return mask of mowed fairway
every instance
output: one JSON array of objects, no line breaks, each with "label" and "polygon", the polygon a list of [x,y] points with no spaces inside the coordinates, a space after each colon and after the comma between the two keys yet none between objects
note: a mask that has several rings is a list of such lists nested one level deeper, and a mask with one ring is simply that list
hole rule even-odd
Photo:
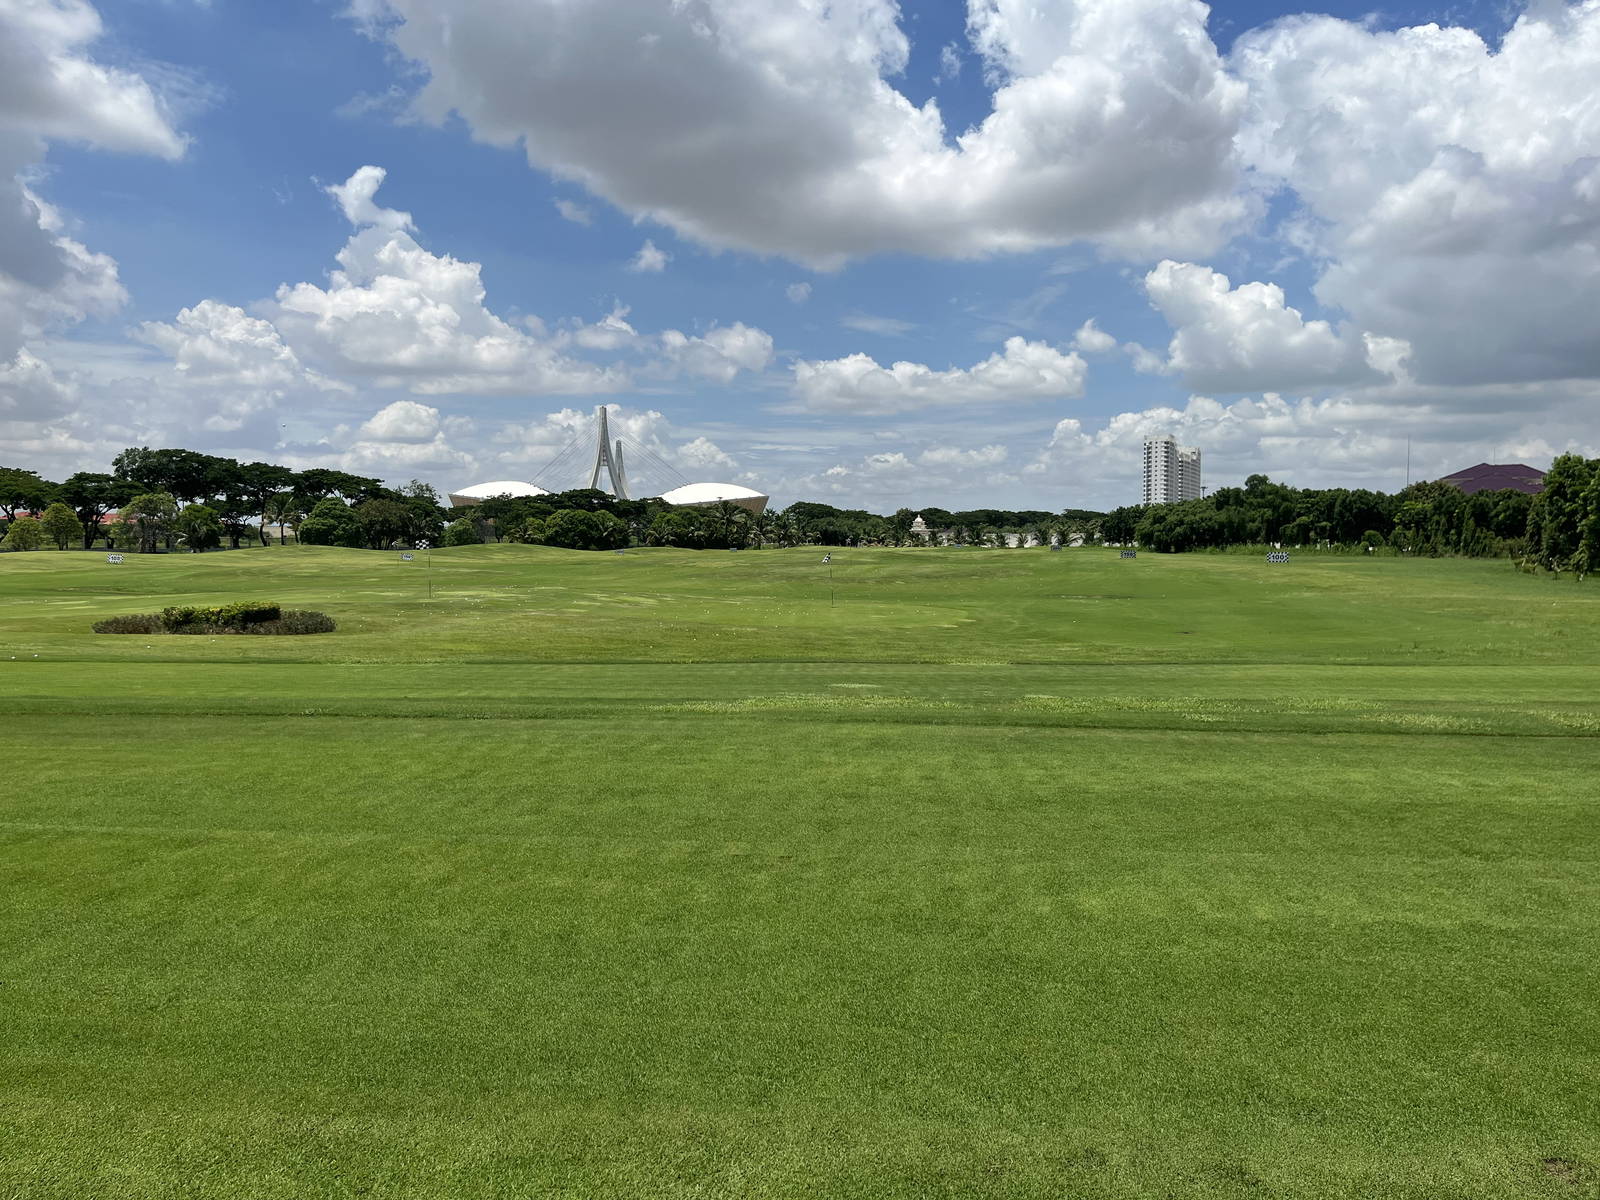
[{"label": "mowed fairway", "polygon": [[[383,554],[301,548],[128,559],[46,552],[0,556],[0,688],[7,714],[0,798],[0,1196],[36,1198],[591,1197],[1471,1198],[1600,1197],[1600,585],[1519,575],[1502,562],[1145,555],[1125,562],[1115,552],[836,550],[829,574],[820,550],[598,554],[491,545],[434,553],[432,567]],[[240,598],[329,611],[340,632],[301,638],[95,636],[102,616]]]}]

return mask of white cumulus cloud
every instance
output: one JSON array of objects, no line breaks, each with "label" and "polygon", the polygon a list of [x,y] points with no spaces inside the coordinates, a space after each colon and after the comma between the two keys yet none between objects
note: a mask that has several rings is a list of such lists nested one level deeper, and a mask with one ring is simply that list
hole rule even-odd
[{"label": "white cumulus cloud", "polygon": [[1299,310],[1287,305],[1282,289],[1272,283],[1252,282],[1232,287],[1228,277],[1201,265],[1164,260],[1145,276],[1144,287],[1151,301],[1175,329],[1163,371],[1178,374],[1192,387],[1231,392],[1281,389],[1375,381],[1378,373],[1368,364],[1365,341],[1357,334],[1336,329],[1325,320],[1306,320]]},{"label": "white cumulus cloud", "polygon": [[1016,336],[1006,340],[1003,350],[969,368],[934,369],[922,363],[899,361],[886,368],[861,352],[837,360],[799,360],[794,364],[793,394],[800,407],[811,411],[889,414],[940,406],[989,406],[1021,400],[1081,397],[1088,368],[1077,352],[1062,353],[1050,345]]},{"label": "white cumulus cloud", "polygon": [[172,125],[163,99],[141,74],[94,60],[89,53],[104,33],[97,9],[82,0],[0,0],[0,363],[22,364],[17,356],[27,342],[54,328],[117,310],[125,300],[114,261],[66,235],[62,218],[29,184],[51,141],[77,143],[105,150],[179,159],[185,150],[186,140]]},{"label": "white cumulus cloud", "polygon": [[647,239],[627,266],[629,270],[638,273],[659,273],[663,271],[671,257],[668,253],[656,247],[652,241]]},{"label": "white cumulus cloud", "polygon": [[1392,30],[1320,16],[1289,17],[1239,38],[1230,62],[1249,87],[1249,109],[1239,143],[1259,177],[1291,189],[1299,210],[1294,236],[1314,261],[1325,263],[1315,293],[1323,305],[1345,311],[1361,329],[1411,343],[1410,367],[1419,379],[1440,384],[1600,377],[1600,346],[1592,316],[1600,307],[1600,121],[1595,118],[1595,80],[1600,77],[1600,0],[1553,2],[1529,5],[1494,49],[1472,30],[1432,25]]},{"label": "white cumulus cloud", "polygon": [[440,412],[437,408],[407,399],[392,402],[374,414],[361,427],[360,432],[364,437],[379,441],[424,441],[433,439],[440,432]]},{"label": "white cumulus cloud", "polygon": [[969,0],[969,33],[994,86],[989,115],[970,130],[949,129],[934,100],[915,106],[892,82],[910,59],[895,0],[857,0],[828,6],[803,0],[626,0],[576,7],[563,0],[488,5],[462,0],[356,0],[353,13],[427,75],[415,108],[435,122],[457,112],[481,140],[524,148],[531,162],[582,184],[630,214],[655,220],[705,244],[772,253],[827,267],[857,255],[889,251],[968,256],[1092,239],[1123,251],[1211,249],[1252,207],[1237,190],[1234,148],[1245,89],[1226,71],[1206,32],[1207,9],[1199,0],[1089,0],[1046,7],[1022,0]]},{"label": "white cumulus cloud", "polygon": [[1098,328],[1094,319],[1090,318],[1076,331],[1071,344],[1073,348],[1085,354],[1103,354],[1114,350],[1118,344],[1115,337]]}]

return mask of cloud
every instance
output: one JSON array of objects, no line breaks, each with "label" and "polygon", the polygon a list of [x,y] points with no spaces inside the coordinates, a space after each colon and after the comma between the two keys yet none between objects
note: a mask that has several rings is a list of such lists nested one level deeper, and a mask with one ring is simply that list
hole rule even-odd
[{"label": "cloud", "polygon": [[333,376],[428,394],[487,392],[584,394],[626,386],[626,376],[617,369],[600,367],[565,354],[557,343],[517,329],[486,307],[480,265],[429,252],[398,226],[396,218],[385,218],[383,223],[359,229],[337,256],[339,268],[331,273],[326,288],[309,282],[281,285],[268,311],[273,323],[298,354]]},{"label": "cloud", "polygon": [[1127,342],[1122,345],[1122,349],[1129,357],[1134,370],[1141,374],[1161,375],[1168,372],[1168,362],[1162,355],[1136,342]]},{"label": "cloud", "polygon": [[804,303],[810,298],[812,291],[811,283],[802,281],[790,284],[785,288],[785,295],[790,302],[798,305]]},{"label": "cloud", "polygon": [[794,364],[793,394],[800,407],[809,411],[890,414],[940,406],[987,406],[1032,399],[1079,397],[1083,394],[1087,370],[1083,359],[1075,352],[1064,354],[1043,342],[1030,342],[1019,336],[1006,340],[1003,350],[968,369],[952,368],[940,372],[923,364],[901,361],[886,368],[861,352],[841,359],[819,361],[801,360]]},{"label": "cloud", "polygon": [[972,449],[938,443],[919,450],[880,450],[847,462],[836,462],[824,469],[775,482],[787,493],[843,504],[848,507],[865,506],[888,512],[912,502],[960,507],[965,497],[994,501],[997,469],[1009,458],[1006,448],[995,444]]},{"label": "cloud", "polygon": [[415,228],[411,214],[378,206],[373,198],[388,174],[384,168],[368,165],[358,168],[344,183],[327,186],[324,190],[335,199],[347,220],[356,227],[371,226],[387,230],[410,230]]},{"label": "cloud", "polygon": [[703,435],[679,446],[674,456],[677,464],[697,474],[702,474],[708,471],[719,470],[730,472],[737,469],[737,463],[732,457]]},{"label": "cloud", "polygon": [[182,157],[186,142],[169,121],[167,103],[141,74],[96,62],[87,53],[104,33],[98,12],[83,0],[60,0],[49,4],[0,1],[0,364],[26,368],[13,378],[34,377],[18,355],[26,344],[52,329],[116,311],[126,300],[113,259],[93,252],[64,232],[65,222],[29,183],[50,142],[65,141],[110,151],[147,154],[170,160]]},{"label": "cloud", "polygon": [[984,467],[997,466],[1008,459],[1008,452],[1004,446],[991,444],[980,448],[964,449],[948,446],[932,447],[921,452],[917,461],[923,466],[949,465]]},{"label": "cloud", "polygon": [[1075,333],[1071,343],[1072,347],[1082,353],[1094,355],[1108,353],[1118,347],[1116,338],[1098,328],[1094,319],[1090,318],[1084,322]]},{"label": "cloud", "polygon": [[558,197],[554,202],[554,206],[562,217],[567,221],[584,226],[592,226],[592,215],[589,209],[574,201]]},{"label": "cloud", "polygon": [[617,303],[609,314],[593,324],[577,324],[571,335],[572,341],[583,349],[612,351],[636,348],[645,340],[626,319],[630,309]]},{"label": "cloud", "polygon": [[1175,330],[1162,371],[1181,375],[1190,387],[1227,392],[1270,390],[1375,381],[1378,373],[1368,364],[1364,339],[1350,330],[1336,330],[1325,320],[1305,320],[1299,310],[1287,305],[1282,289],[1271,283],[1251,282],[1232,289],[1228,277],[1201,265],[1164,260],[1145,276],[1144,287],[1151,301]]},{"label": "cloud", "polygon": [[940,67],[935,79],[936,82],[948,82],[957,79],[960,74],[962,63],[960,47],[954,43],[948,43],[941,48],[939,59]]},{"label": "cloud", "polygon": [[914,323],[898,319],[867,314],[856,313],[841,317],[839,323],[848,328],[881,336],[893,337],[903,336],[916,328]]},{"label": "cloud", "polygon": [[628,269],[636,273],[659,273],[663,271],[671,257],[670,254],[657,248],[648,238],[628,265]]},{"label": "cloud", "polygon": [[[203,410],[208,429],[233,430],[288,398],[327,408],[319,393],[398,389],[427,397],[454,394],[577,395],[614,392],[688,376],[728,384],[743,372],[762,373],[774,357],[772,339],[766,332],[738,321],[689,334],[673,329],[651,334],[634,329],[622,304],[593,324],[570,318],[550,327],[534,316],[510,322],[487,307],[480,264],[433,253],[418,243],[410,214],[380,206],[375,197],[386,173],[369,165],[328,190],[357,227],[337,256],[338,266],[323,283],[286,283],[252,311],[211,298],[182,310],[172,322],[147,322],[137,335],[171,360],[165,369],[136,368],[152,388],[184,393],[184,407]],[[410,401],[391,404],[372,419],[388,426],[438,410]],[[366,430],[377,441],[378,425]]]},{"label": "cloud", "polygon": [[629,0],[575,8],[561,0],[487,6],[462,0],[356,0],[354,15],[426,74],[415,111],[437,123],[456,113],[486,143],[524,148],[531,163],[582,185],[633,216],[651,219],[703,244],[781,255],[826,268],[858,255],[896,251],[962,257],[1092,240],[1119,252],[1208,252],[1253,209],[1237,188],[1234,140],[1245,98],[1206,34],[1207,9],[1197,0],[1093,0],[1047,7],[1020,0],[971,0],[968,30],[994,88],[989,116],[966,131],[947,127],[935,101],[916,106],[891,83],[910,59],[894,0],[825,5],[792,0],[699,0],[691,5]]},{"label": "cloud", "polygon": [[726,384],[731,382],[740,371],[761,372],[773,359],[773,339],[762,330],[736,322],[732,326],[714,327],[703,335],[691,337],[673,329],[660,334],[660,343],[668,362],[674,367],[695,375]]},{"label": "cloud", "polygon": [[1411,344],[1410,366],[1420,380],[1437,383],[1511,382],[1600,376],[1600,348],[1591,314],[1600,310],[1600,127],[1593,114],[1594,80],[1600,76],[1600,2],[1585,0],[1577,4],[1539,3],[1522,13],[1494,51],[1472,30],[1431,25],[1389,31],[1318,15],[1283,19],[1239,38],[1230,61],[1251,91],[1239,145],[1259,178],[1291,190],[1296,210],[1285,232],[1322,269],[1314,292],[1321,304],[1347,312],[1358,327]]},{"label": "cloud", "polygon": [[49,3],[7,0],[0,4],[0,125],[0,130],[33,141],[78,141],[104,150],[148,154],[171,160],[182,157],[187,142],[170,124],[167,104],[141,75],[125,69],[106,66],[87,57],[87,51],[105,32],[97,10],[83,0],[53,0]]},{"label": "cloud", "polygon": [[209,298],[181,311],[173,323],[147,322],[140,327],[139,338],[165,352],[172,359],[176,370],[189,380],[267,389],[305,388],[328,389],[340,386],[304,367],[270,321],[250,316],[239,308]]},{"label": "cloud", "polygon": [[10,364],[0,363],[0,423],[14,421],[38,421],[56,417],[71,410],[78,401],[78,388],[73,380],[60,378],[50,365],[24,348],[18,351]]},{"label": "cloud", "polygon": [[375,413],[360,428],[362,436],[378,441],[422,441],[434,439],[440,431],[440,410],[411,400],[396,400]]}]

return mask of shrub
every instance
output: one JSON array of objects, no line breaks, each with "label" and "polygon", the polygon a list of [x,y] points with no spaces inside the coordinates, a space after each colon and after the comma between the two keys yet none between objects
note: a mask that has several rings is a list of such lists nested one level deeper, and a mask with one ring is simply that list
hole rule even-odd
[{"label": "shrub", "polygon": [[[277,606],[257,605],[231,605],[208,609],[170,609],[162,614],[146,614],[112,617],[93,624],[94,632],[110,634],[140,634],[169,633],[183,635],[223,635],[227,634],[288,635],[335,632],[336,624],[332,618],[320,612],[297,610],[279,610]],[[273,616],[231,623],[187,617],[179,624],[173,625],[166,614],[177,612],[187,614],[218,614],[234,608],[245,608],[256,614],[270,610]]]},{"label": "shrub", "polygon": [[305,610],[285,610],[278,619],[252,624],[244,628],[242,632],[254,635],[290,635],[328,633],[336,631],[336,622],[324,613]]},{"label": "shrub", "polygon": [[281,615],[280,607],[274,603],[250,602],[237,602],[219,606],[175,606],[164,609],[161,615],[167,631],[175,633],[199,631],[209,632],[213,626],[231,630],[242,630],[251,625],[279,619]]},{"label": "shrub", "polygon": [[94,632],[104,634],[149,634],[165,632],[165,628],[162,617],[158,614],[139,614],[113,617],[93,623]]}]

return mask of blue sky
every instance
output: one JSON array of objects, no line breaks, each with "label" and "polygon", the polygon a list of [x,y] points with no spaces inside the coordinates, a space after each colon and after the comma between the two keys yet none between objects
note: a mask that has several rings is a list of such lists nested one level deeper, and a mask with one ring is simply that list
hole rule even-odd
[{"label": "blue sky", "polygon": [[0,461],[54,475],[104,467],[122,445],[177,445],[459,487],[488,478],[531,478],[597,405],[690,478],[742,481],[774,495],[870,506],[1107,506],[1136,499],[1138,442],[1167,431],[1205,451],[1208,486],[1261,470],[1307,485],[1398,486],[1410,442],[1415,476],[1599,445],[1600,135],[1591,82],[1600,75],[1600,5],[1293,10],[1177,0],[940,3],[620,0],[598,7],[539,0],[362,0],[346,5],[0,0],[0,32],[21,64],[0,87],[0,165],[21,219],[0,225]]}]

